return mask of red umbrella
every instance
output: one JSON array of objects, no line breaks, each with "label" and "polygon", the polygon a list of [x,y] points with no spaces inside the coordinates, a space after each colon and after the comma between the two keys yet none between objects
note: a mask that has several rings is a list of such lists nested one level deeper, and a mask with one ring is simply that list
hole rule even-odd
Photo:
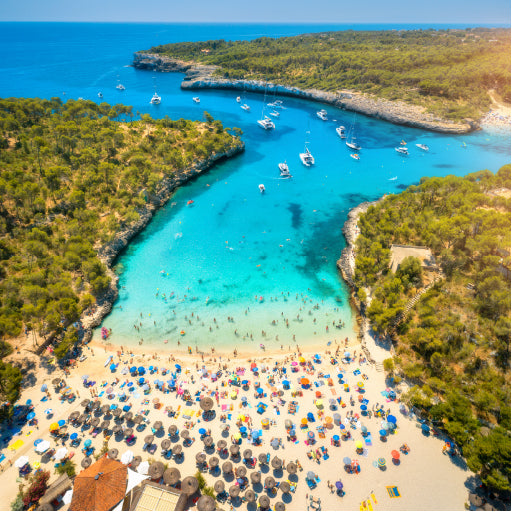
[{"label": "red umbrella", "polygon": [[392,450],[394,451],[391,451],[392,458],[396,460],[398,460],[400,457],[400,453],[396,450]]},{"label": "red umbrella", "polygon": [[253,364],[252,362],[250,369],[251,367],[251,370],[257,367],[257,364],[253,362]]}]

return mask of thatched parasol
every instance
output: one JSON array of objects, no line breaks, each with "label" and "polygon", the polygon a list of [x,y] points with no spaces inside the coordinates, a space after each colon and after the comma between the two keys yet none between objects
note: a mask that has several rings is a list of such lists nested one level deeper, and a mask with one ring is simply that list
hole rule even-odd
[{"label": "thatched parasol", "polygon": [[174,436],[178,430],[177,426],[175,425],[170,425],[168,428],[168,433],[172,436]]},{"label": "thatched parasol", "polygon": [[206,447],[211,447],[214,443],[214,441],[212,437],[210,436],[208,436],[203,439],[205,440],[203,440]]},{"label": "thatched parasol", "polygon": [[480,507],[483,505],[483,501],[481,497],[474,493],[469,493],[469,500],[470,504],[475,506],[476,507]]},{"label": "thatched parasol", "polygon": [[258,457],[258,461],[262,464],[266,464],[267,460],[267,454],[261,453]]},{"label": "thatched parasol", "polygon": [[203,411],[210,411],[214,406],[214,402],[212,398],[210,397],[206,397],[200,400],[200,406]]},{"label": "thatched parasol", "polygon": [[286,470],[291,474],[296,474],[297,472],[297,465],[293,462],[289,462],[286,467]]},{"label": "thatched parasol", "polygon": [[266,509],[269,507],[270,503],[270,502],[269,498],[265,495],[261,495],[258,501],[261,508]]},{"label": "thatched parasol", "polygon": [[117,418],[118,417],[122,414],[122,409],[118,408],[117,408],[112,411],[113,416]]},{"label": "thatched parasol", "polygon": [[183,491],[189,496],[195,493],[199,488],[199,483],[198,481],[195,477],[189,476],[182,481],[181,486],[182,491]]},{"label": "thatched parasol", "polygon": [[61,381],[61,379],[60,378],[56,378],[52,380],[52,384],[55,386],[59,385]]},{"label": "thatched parasol", "polygon": [[133,413],[131,411],[127,411],[129,412],[126,412],[124,416],[124,420],[128,422],[128,421],[132,420],[133,416]]},{"label": "thatched parasol", "polygon": [[96,427],[100,424],[100,418],[93,418],[91,422],[90,421],[91,426]]},{"label": "thatched parasol", "polygon": [[285,511],[285,504],[282,502],[277,502],[274,507],[274,510],[277,511]]},{"label": "thatched parasol", "polygon": [[148,435],[144,438],[144,443],[151,445],[152,444],[154,439],[154,435],[150,435],[152,434]]},{"label": "thatched parasol", "polygon": [[103,414],[107,414],[110,410],[110,406],[108,404],[104,404],[106,405],[101,406],[101,413]]},{"label": "thatched parasol", "polygon": [[69,510],[109,510],[112,508],[124,498],[127,484],[127,467],[118,461],[110,459],[107,457],[102,457],[88,468],[79,473],[74,480],[73,495]]},{"label": "thatched parasol", "polygon": [[81,424],[86,422],[88,418],[88,415],[84,413],[82,413],[75,421],[76,423]]},{"label": "thatched parasol", "polygon": [[185,439],[189,438],[189,431],[185,429],[186,430],[181,431],[181,433],[180,434],[183,439]]},{"label": "thatched parasol", "polygon": [[140,415],[136,415],[134,419],[133,420],[134,423],[139,424],[143,421],[143,417]]},{"label": "thatched parasol", "polygon": [[157,480],[155,479],[159,479],[163,476],[165,469],[165,467],[163,463],[159,461],[155,461],[157,462],[153,462],[149,468],[148,473],[151,478],[152,479]]},{"label": "thatched parasol", "polygon": [[91,407],[92,410],[96,410],[101,408],[101,401],[99,400],[95,400]]},{"label": "thatched parasol", "polygon": [[234,485],[229,488],[229,493],[230,497],[235,498],[239,496],[240,492],[240,488],[238,485]]},{"label": "thatched parasol", "polygon": [[236,469],[236,475],[238,478],[242,478],[246,476],[247,471],[245,467],[243,466],[241,466]]},{"label": "thatched parasol", "polygon": [[80,413],[79,411],[75,411],[71,413],[68,418],[69,421],[73,421],[77,419],[80,415]]},{"label": "thatched parasol", "polygon": [[282,460],[276,456],[272,459],[271,464],[274,469],[281,469],[282,467]]},{"label": "thatched parasol", "polygon": [[182,449],[183,449],[181,445],[179,443],[172,448],[172,454],[176,456],[182,453]]},{"label": "thatched parasol", "polygon": [[111,459],[117,459],[119,452],[117,448],[111,448],[108,452],[108,457]]},{"label": "thatched parasol", "polygon": [[129,436],[133,435],[133,429],[131,428],[127,428],[126,430],[125,428],[124,435],[127,437],[131,437]]},{"label": "thatched parasol", "polygon": [[217,447],[221,450],[225,449],[227,446],[227,444],[225,440],[222,439],[217,442]]},{"label": "thatched parasol", "polygon": [[90,404],[91,406],[93,402],[92,401],[88,399],[83,399],[80,405],[85,408],[90,407]]},{"label": "thatched parasol", "polygon": [[109,428],[110,422],[110,420],[105,420],[100,424],[99,428],[102,430],[105,430]]},{"label": "thatched parasol", "polygon": [[200,464],[204,463],[206,459],[206,454],[202,452],[198,452],[196,455],[196,462]]},{"label": "thatched parasol", "polygon": [[290,484],[286,481],[282,481],[280,484],[279,489],[284,493],[286,493],[290,492]]},{"label": "thatched parasol", "polygon": [[266,477],[264,483],[265,483],[265,487],[270,488],[270,489],[275,487],[276,483],[275,479],[271,476],[267,476],[269,477]]},{"label": "thatched parasol", "polygon": [[174,485],[178,483],[181,477],[180,471],[176,468],[169,468],[165,470],[163,475],[164,483],[168,485]]},{"label": "thatched parasol", "polygon": [[119,425],[115,425],[112,429],[113,433],[116,434],[120,432],[121,430],[122,432],[122,427]]},{"label": "thatched parasol", "polygon": [[214,456],[215,457],[211,457],[208,462],[209,466],[212,468],[218,467],[219,461],[219,459],[218,458]]},{"label": "thatched parasol", "polygon": [[243,453],[243,458],[246,459],[250,459],[252,456],[252,450],[250,449],[245,449]]},{"label": "thatched parasol", "polygon": [[253,490],[249,489],[245,492],[245,497],[248,503],[253,502],[254,502],[256,498],[255,492]]},{"label": "thatched parasol", "polygon": [[142,458],[139,456],[135,456],[130,464],[130,466],[132,469],[136,469],[140,464],[142,462]]},{"label": "thatched parasol", "polygon": [[92,464],[92,459],[89,457],[85,457],[81,462],[81,464],[82,468],[86,469],[87,468]]},{"label": "thatched parasol", "polygon": [[157,431],[161,429],[162,427],[163,426],[161,421],[156,421],[153,426],[154,430]]},{"label": "thatched parasol", "polygon": [[215,499],[208,495],[202,495],[197,502],[196,507],[197,505],[197,510],[202,511],[212,511],[216,510],[216,504]]},{"label": "thatched parasol", "polygon": [[225,473],[230,473],[232,470],[232,466],[231,462],[227,461],[225,461],[222,465],[222,471]]},{"label": "thatched parasol", "polygon": [[257,484],[261,482],[261,472],[257,471],[256,472],[252,472],[250,476],[251,481],[253,484]]},{"label": "thatched parasol", "polygon": [[224,482],[223,480],[219,480],[215,482],[214,486],[214,490],[216,493],[220,493],[224,491],[225,487]]},{"label": "thatched parasol", "polygon": [[234,444],[232,445],[231,445],[229,449],[231,456],[235,456],[238,455],[240,450],[239,445]]},{"label": "thatched parasol", "polygon": [[47,502],[39,504],[36,510],[39,511],[53,511],[54,509],[50,502]]},{"label": "thatched parasol", "polygon": [[168,439],[163,439],[161,443],[161,448],[164,450],[169,450],[169,449],[171,445],[171,441]]}]

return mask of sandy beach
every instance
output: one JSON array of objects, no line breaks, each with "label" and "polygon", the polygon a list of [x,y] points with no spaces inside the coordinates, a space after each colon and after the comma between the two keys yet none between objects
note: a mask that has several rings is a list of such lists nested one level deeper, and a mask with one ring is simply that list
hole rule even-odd
[{"label": "sandy beach", "polygon": [[[32,382],[24,388],[20,404],[32,399],[38,426],[25,426],[9,442],[23,441],[23,445],[15,451],[5,447],[2,480],[4,487],[0,507],[6,510],[15,498],[20,480],[14,462],[25,454],[32,465],[46,459],[34,451],[34,440],[49,440],[52,447],[61,447],[62,442],[50,436],[49,427],[55,421],[66,420],[68,434],[77,433],[81,443],[77,448],[70,447],[70,440],[65,442],[79,473],[84,441],[89,438],[97,454],[106,440],[102,432],[92,438],[91,427],[86,429],[68,424],[68,416],[75,411],[83,412],[82,401],[97,394],[103,404],[130,405],[134,416],[142,412],[144,429],[134,427],[136,440],[132,447],[112,435],[108,441],[108,448],[118,448],[120,457],[128,449],[145,460],[161,460],[169,467],[178,467],[182,478],[197,472],[196,454],[205,450],[199,429],[209,430],[214,441],[225,439],[229,449],[232,437],[241,434],[239,426],[245,426],[250,435],[241,437],[240,454],[249,447],[254,457],[268,452],[271,460],[276,454],[286,464],[297,460],[303,469],[295,475],[256,462],[254,468],[248,467],[247,475],[261,469],[263,479],[270,475],[279,483],[288,480],[296,487],[294,492],[284,494],[280,491],[269,493],[255,485],[257,495],[268,494],[272,506],[282,500],[288,510],[309,510],[312,496],[319,500],[322,510],[359,509],[363,501],[374,510],[463,510],[468,491],[464,483],[472,476],[460,459],[453,459],[443,453],[444,440],[433,435],[425,435],[415,415],[400,404],[399,399],[391,400],[385,396],[390,390],[385,381],[385,374],[366,362],[357,343],[347,344],[351,361],[345,357],[345,343],[338,343],[312,353],[301,353],[307,363],[299,364],[299,353],[284,355],[277,353],[254,356],[248,354],[217,354],[202,361],[200,356],[173,352],[152,354],[135,351],[117,355],[121,347],[89,345],[85,349],[86,359],[69,369],[69,375],[49,363],[52,354],[43,357]],[[193,441],[191,446],[183,448],[184,460],[164,459],[160,445],[170,425],[176,425],[180,432],[187,427]],[[173,374],[162,375],[162,368],[175,373],[178,363],[182,372],[175,374],[176,389],[187,390],[193,399],[187,403],[177,391],[167,392],[157,389],[154,380],[167,381]],[[51,382],[57,377],[62,377],[77,396],[74,402],[61,401]],[[375,411],[382,408],[384,415],[390,414],[396,417],[396,430],[384,437],[379,436],[384,416],[375,416]],[[197,400],[205,395],[214,398],[214,419],[205,422]],[[153,455],[143,451],[144,440],[157,420],[164,424],[154,439],[156,449]],[[131,366],[145,366],[146,372],[143,377],[150,388],[146,395],[135,377],[124,373]],[[385,349],[376,346],[370,336],[365,343],[374,360],[380,361],[389,355]],[[358,461],[359,471],[348,474],[342,461],[346,457]],[[391,452],[405,444],[411,449],[407,455],[401,452],[399,463],[392,460]],[[211,486],[225,475],[203,471],[207,482]],[[306,481],[307,472],[312,470],[320,480],[311,490]],[[333,423],[338,413],[345,430],[351,433],[350,439],[343,440],[341,427]],[[247,387],[228,383],[233,374],[249,382]],[[294,426],[296,441],[288,440],[286,425],[288,419]],[[329,489],[337,480],[343,483],[344,497]],[[251,444],[251,430],[261,430],[260,445]],[[125,401],[121,402],[117,394],[128,387],[130,381],[134,384]],[[373,412],[372,417],[362,415],[360,400],[368,400],[367,410]],[[220,464],[229,459],[235,468],[244,465],[243,460],[220,457]],[[55,481],[54,460],[39,465],[49,469]],[[310,412],[315,420],[302,429],[300,424]],[[233,508],[245,510],[255,505],[235,502]],[[45,394],[39,389],[46,383],[51,397],[41,402]],[[110,356],[117,367],[113,373],[105,362]],[[96,385],[86,388],[81,377],[85,375]],[[168,407],[180,411],[178,416],[169,418]],[[264,396],[256,396],[255,382],[263,389]],[[261,401],[267,406],[262,415],[256,412]],[[306,388],[299,383],[306,377],[312,385]],[[274,437],[282,442],[275,448],[270,444]],[[332,437],[340,436],[339,446],[333,445]],[[226,490],[233,484],[233,476],[226,480]],[[387,461],[383,468],[377,464],[379,457]],[[257,374],[249,368],[254,362],[258,367]],[[401,496],[390,498],[395,487]],[[50,418],[43,412],[49,408],[54,412]],[[149,366],[157,367],[159,372],[149,373]],[[312,435],[315,442],[311,445],[304,444]],[[321,355],[320,362],[314,362],[314,353]],[[267,429],[261,422],[266,419],[271,423]],[[219,508],[230,509],[229,500]],[[308,456],[310,450],[315,450],[315,459]],[[330,399],[335,399],[335,411],[330,405]],[[366,427],[369,435],[363,436],[362,426]],[[156,399],[161,405],[157,409],[152,402]],[[216,450],[205,457],[219,456]],[[325,425],[324,435],[316,429]],[[364,450],[355,451],[359,441]],[[364,384],[364,391],[358,390],[358,383]],[[288,380],[291,386],[283,385],[283,380]],[[171,447],[184,441],[181,437]],[[220,377],[212,378],[220,370]],[[119,423],[127,428],[127,421]]]}]

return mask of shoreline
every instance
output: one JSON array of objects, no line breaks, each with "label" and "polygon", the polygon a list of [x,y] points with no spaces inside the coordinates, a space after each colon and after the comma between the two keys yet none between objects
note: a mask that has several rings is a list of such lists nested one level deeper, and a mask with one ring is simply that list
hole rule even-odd
[{"label": "shoreline", "polygon": [[204,65],[193,62],[187,62],[160,55],[143,52],[135,52],[132,67],[142,70],[165,72],[182,72],[186,75],[181,84],[181,88],[194,90],[205,89],[227,89],[240,91],[276,93],[280,95],[305,99],[331,105],[341,109],[360,113],[370,117],[401,125],[424,129],[440,133],[457,134],[464,134],[480,129],[480,122],[470,121],[466,123],[455,123],[438,118],[431,114],[426,113],[423,107],[418,106],[399,101],[393,101],[375,97],[370,97],[354,91],[342,91],[338,94],[312,89],[303,90],[296,87],[287,86],[254,80],[231,80],[213,77],[214,72],[219,66]]}]

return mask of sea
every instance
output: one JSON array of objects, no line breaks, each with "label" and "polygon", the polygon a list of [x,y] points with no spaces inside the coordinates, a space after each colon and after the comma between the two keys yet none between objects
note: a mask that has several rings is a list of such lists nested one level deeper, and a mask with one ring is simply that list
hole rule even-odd
[{"label": "sea", "polygon": [[[349,210],[362,202],[401,192],[425,176],[463,175],[486,168],[494,172],[510,161],[510,130],[487,129],[465,135],[446,135],[395,125],[305,100],[243,93],[243,100],[252,108],[249,113],[241,109],[235,91],[181,91],[182,74],[141,71],[131,67],[134,52],[164,43],[214,39],[247,40],[264,36],[275,37],[331,30],[464,28],[468,25],[343,25],[92,23],[0,23],[0,97],[80,98],[132,105],[135,113],[201,120],[207,111],[227,127],[240,127],[246,152],[219,164],[194,181],[180,188],[116,261],[115,269],[119,276],[119,298],[102,325],[111,331],[108,342],[125,346],[141,346],[159,350],[228,350],[251,351],[319,346],[354,337],[355,318],[349,303],[349,292],[335,266],[346,243],[341,231]],[[266,104],[278,99],[284,103],[274,131],[264,131],[256,121],[270,112]],[[357,161],[334,130],[341,125],[353,130],[362,149]],[[314,166],[306,168],[298,157],[307,144],[316,161]],[[286,161],[293,178],[281,179],[278,164]],[[395,150],[402,140],[407,141],[409,156],[399,155]],[[161,105],[149,104],[155,89],[162,98]],[[329,120],[323,121],[315,114],[323,107]],[[428,153],[416,147],[419,143],[429,145]],[[98,327],[93,338],[99,341],[102,336]],[[126,86],[124,92],[116,89],[118,82]],[[259,185],[264,184],[265,194],[260,193]],[[191,99],[200,96],[200,104]]]}]

